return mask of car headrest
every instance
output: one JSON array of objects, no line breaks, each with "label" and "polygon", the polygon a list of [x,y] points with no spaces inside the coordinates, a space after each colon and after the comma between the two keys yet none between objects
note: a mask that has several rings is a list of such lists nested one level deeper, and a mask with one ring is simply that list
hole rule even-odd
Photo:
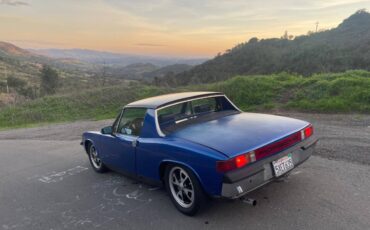
[{"label": "car headrest", "polygon": [[194,107],[194,111],[195,113],[199,113],[210,112],[211,110],[211,106],[208,104],[202,104],[204,105],[199,105]]}]

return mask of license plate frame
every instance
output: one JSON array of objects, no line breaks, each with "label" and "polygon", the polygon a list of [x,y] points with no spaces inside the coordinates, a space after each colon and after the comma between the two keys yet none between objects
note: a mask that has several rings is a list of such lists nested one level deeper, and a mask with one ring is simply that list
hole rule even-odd
[{"label": "license plate frame", "polygon": [[291,153],[287,155],[282,157],[272,162],[272,166],[275,174],[275,177],[279,177],[283,175],[288,172],[294,168],[294,164]]}]

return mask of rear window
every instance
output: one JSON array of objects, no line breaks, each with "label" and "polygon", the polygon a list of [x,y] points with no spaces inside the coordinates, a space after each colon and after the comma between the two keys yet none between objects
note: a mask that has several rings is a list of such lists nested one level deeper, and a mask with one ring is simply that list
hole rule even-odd
[{"label": "rear window", "polygon": [[206,99],[201,99],[193,101],[192,100],[192,105],[194,113],[195,114],[199,114],[209,112],[213,112],[217,111],[217,105],[216,98],[204,98]]},{"label": "rear window", "polygon": [[229,115],[234,113],[239,112],[224,96],[216,96],[218,97],[203,98],[176,104],[174,105],[159,109],[157,113],[159,126],[164,134],[169,134],[177,130],[188,126],[196,123],[203,122],[220,118],[220,117]]}]

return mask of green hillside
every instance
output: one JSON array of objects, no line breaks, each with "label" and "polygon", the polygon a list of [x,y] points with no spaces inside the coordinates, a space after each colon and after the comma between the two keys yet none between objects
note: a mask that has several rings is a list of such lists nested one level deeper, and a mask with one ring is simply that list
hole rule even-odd
[{"label": "green hillside", "polygon": [[134,100],[150,96],[157,95],[169,92],[168,90],[159,88],[142,86],[140,85],[133,84],[129,85],[122,85],[111,87],[96,88],[91,90],[86,90],[81,93],[76,92],[66,95],[52,96],[48,96],[29,101],[13,106],[9,106],[0,110],[0,128],[9,127],[22,127],[30,125],[42,123],[59,122],[71,121],[85,119],[102,119],[114,117],[122,106]]},{"label": "green hillside", "polygon": [[0,108],[10,103],[16,103],[37,98],[41,96],[40,90],[41,72],[43,65],[50,66],[58,72],[59,78],[57,91],[58,95],[87,89],[93,86],[101,87],[101,85],[114,85],[128,83],[125,79],[114,78],[103,74],[104,70],[101,67],[71,59],[55,59],[33,53],[9,43],[0,41]]},{"label": "green hillside", "polygon": [[242,109],[248,111],[293,110],[297,111],[320,112],[332,113],[336,112],[351,113],[355,112],[366,113],[370,113],[370,72],[366,71],[349,71],[342,73],[316,74],[309,77],[284,73],[273,75],[241,76],[235,77],[223,82],[210,84],[198,88],[224,92]]},{"label": "green hillside", "polygon": [[0,110],[0,128],[19,127],[43,123],[71,121],[85,119],[96,119],[113,118],[122,106],[132,101],[151,96],[172,92],[202,90],[220,91],[225,93],[242,109],[248,111],[259,111],[286,110],[318,112],[370,113],[370,72],[364,71],[349,71],[344,73],[330,74],[319,74],[306,77],[284,73],[272,75],[238,76],[223,82],[170,89],[135,84],[94,89],[79,93],[73,93],[61,96],[48,96]]},{"label": "green hillside", "polygon": [[237,75],[270,74],[284,72],[297,73],[306,76],[316,73],[341,72],[348,70],[359,69],[370,70],[370,14],[363,10],[360,10],[345,20],[336,28],[316,33],[311,32],[307,35],[298,36],[293,39],[286,35],[280,38],[262,39],[253,38],[246,42],[240,44],[213,59],[177,75],[167,76],[160,81],[161,85],[182,85],[215,82],[225,80]]}]

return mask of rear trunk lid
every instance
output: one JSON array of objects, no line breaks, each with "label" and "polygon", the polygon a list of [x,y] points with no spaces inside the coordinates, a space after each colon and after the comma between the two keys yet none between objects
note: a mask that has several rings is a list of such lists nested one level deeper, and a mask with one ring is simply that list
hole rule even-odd
[{"label": "rear trunk lid", "polygon": [[191,125],[175,132],[170,135],[171,136],[188,140],[211,148],[223,153],[229,157],[233,157],[256,149],[279,140],[292,134],[297,132],[310,124],[308,122],[291,118],[279,116],[253,113],[240,113],[220,118],[219,119],[197,124]]}]

